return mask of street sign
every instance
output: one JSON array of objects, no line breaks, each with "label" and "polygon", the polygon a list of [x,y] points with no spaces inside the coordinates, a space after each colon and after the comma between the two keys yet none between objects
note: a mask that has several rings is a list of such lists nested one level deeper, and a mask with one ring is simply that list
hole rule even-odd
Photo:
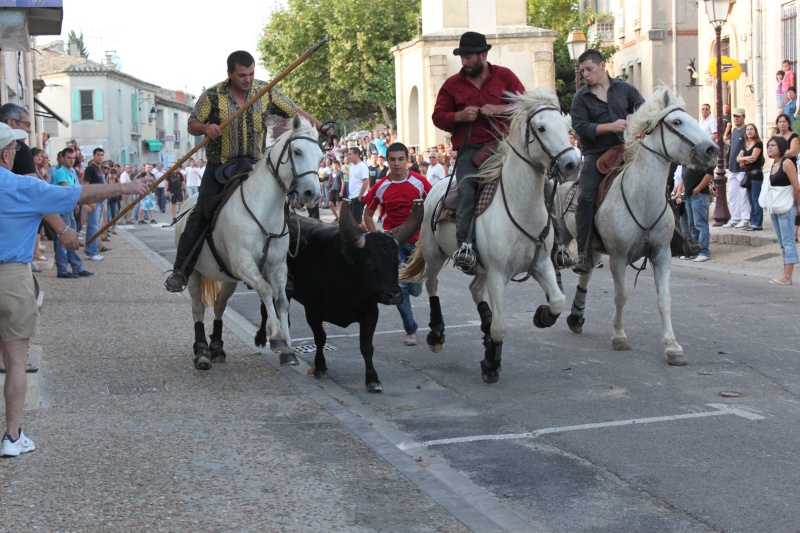
[{"label": "street sign", "polygon": [[[722,81],[735,81],[742,75],[742,66],[735,60],[726,56],[722,56],[721,59],[722,69],[722,73],[721,77]],[[708,70],[712,76],[716,77],[716,59],[714,56],[709,63]]]}]

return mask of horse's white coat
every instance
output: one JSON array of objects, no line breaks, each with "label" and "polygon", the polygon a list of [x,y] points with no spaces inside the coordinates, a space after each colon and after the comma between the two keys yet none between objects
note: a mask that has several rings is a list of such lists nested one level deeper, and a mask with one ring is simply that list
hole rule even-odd
[{"label": "horse's white coat", "polygon": [[[595,216],[595,226],[610,257],[610,264],[615,286],[615,307],[612,341],[613,349],[624,350],[631,349],[623,325],[623,309],[626,302],[625,273],[627,265],[646,256],[652,264],[662,325],[662,341],[669,362],[673,364],[687,364],[683,350],[676,340],[671,323],[671,303],[669,283],[671,254],[670,243],[674,229],[674,218],[669,208],[650,232],[648,245],[644,241],[644,232],[636,223],[627,209],[621,193],[622,186],[632,212],[643,226],[650,227],[662,211],[666,201],[665,195],[670,159],[690,168],[707,168],[715,165],[718,149],[694,118],[678,107],[684,102],[666,87],[658,89],[634,115],[629,124],[625,134],[629,157],[622,173],[615,180]],[[557,213],[568,244],[576,234],[575,213]],[[690,140],[692,145],[681,139],[659,121],[666,116],[665,120]],[[555,209],[560,210],[563,206],[566,189],[559,188]],[[578,286],[585,290],[591,277],[591,272],[580,278]],[[645,145],[652,150],[667,157],[662,157],[642,148],[639,144]],[[652,133],[639,140],[649,129]]]},{"label": "horse's white coat", "polygon": [[[257,292],[268,311],[268,323],[270,340],[282,340],[291,345],[288,320],[288,301],[285,294],[287,275],[286,259],[289,243],[288,235],[272,239],[263,271],[258,268],[266,238],[244,206],[241,193],[237,190],[220,212],[213,234],[215,246],[230,272]],[[298,178],[295,185],[296,199],[310,207],[319,200],[319,186],[317,172],[323,154],[316,141],[319,132],[305,119],[297,114],[291,124],[291,129],[279,137],[273,146],[268,147],[248,178],[241,186],[247,205],[264,228],[270,233],[279,234],[284,230],[284,206],[286,195],[277,182],[276,177],[289,190],[295,175],[312,172]],[[192,301],[193,319],[202,323],[205,310],[200,294],[200,286],[202,275],[223,283],[215,303],[215,318],[221,320],[225,308],[239,281],[222,273],[207,245],[204,245],[188,285]],[[268,157],[276,167],[285,146],[290,141],[294,168],[288,160],[288,152],[284,154],[275,177],[267,164]],[[185,226],[185,216],[176,224],[175,233],[176,246]],[[196,194],[183,204],[182,212],[194,207]],[[295,139],[299,136],[312,139]]]},{"label": "horse's white coat", "polygon": [[[558,109],[548,109],[537,114],[529,121],[541,140],[525,145],[526,131],[529,115],[541,107],[557,107],[557,101],[551,90],[537,89],[514,98],[514,114],[508,135],[494,156],[482,168],[495,166],[501,176],[509,209],[517,223],[533,236],[539,236],[547,222],[548,216],[544,196],[545,174],[535,171],[506,145],[511,142],[519,153],[547,169],[552,160],[542,148],[543,143],[553,156],[570,147],[568,136],[569,125]],[[504,301],[504,289],[513,276],[532,270],[532,274],[547,296],[551,313],[558,316],[564,308],[565,298],[557,284],[555,271],[549,257],[553,239],[551,231],[544,240],[545,245],[533,266],[536,244],[517,229],[508,217],[499,186],[496,195],[484,213],[475,220],[475,243],[482,266],[470,285],[473,301],[477,304],[484,300],[484,293],[488,291],[488,303],[492,311],[491,338],[496,343],[502,342],[506,332]],[[424,257],[427,278],[426,287],[429,296],[437,296],[439,271],[456,249],[455,224],[448,222],[439,223],[435,235],[431,228],[430,219],[438,202],[447,189],[447,179],[435,184],[425,202],[425,215],[418,245]],[[558,158],[558,166],[562,174],[569,178],[579,170],[580,162],[576,152],[570,149]]]}]

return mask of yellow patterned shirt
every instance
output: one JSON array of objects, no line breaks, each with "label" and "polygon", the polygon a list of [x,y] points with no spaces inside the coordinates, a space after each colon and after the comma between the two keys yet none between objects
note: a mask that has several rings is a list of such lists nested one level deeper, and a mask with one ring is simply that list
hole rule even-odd
[{"label": "yellow patterned shirt", "polygon": [[[223,163],[232,158],[246,156],[259,159],[264,151],[267,132],[267,118],[274,113],[288,119],[297,113],[297,106],[274,87],[263,96],[225,129],[219,138],[210,140],[206,146],[207,163]],[[199,98],[189,118],[189,122],[195,120],[204,124],[221,124],[241,108],[230,92],[230,81],[226,80],[206,90]],[[266,86],[266,82],[255,80],[246,98],[247,102],[258,92]]]}]

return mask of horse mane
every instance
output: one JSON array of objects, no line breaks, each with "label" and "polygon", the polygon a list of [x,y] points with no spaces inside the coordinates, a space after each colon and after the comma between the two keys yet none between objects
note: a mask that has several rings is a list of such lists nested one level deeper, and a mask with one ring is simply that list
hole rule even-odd
[{"label": "horse mane", "polygon": [[538,87],[520,94],[507,93],[510,105],[508,116],[512,117],[508,136],[498,137],[499,145],[494,154],[487,159],[474,176],[476,179],[487,182],[495,181],[500,177],[502,168],[507,154],[512,150],[506,138],[517,131],[520,126],[520,122],[525,123],[529,115],[542,106],[552,106],[560,111],[560,105],[555,92],[548,88]]},{"label": "horse mane", "polygon": [[654,93],[632,115],[624,132],[625,160],[627,165],[639,152],[641,145],[639,137],[645,135],[668,113],[674,109],[685,105],[683,98],[666,86],[662,85],[655,89]]}]

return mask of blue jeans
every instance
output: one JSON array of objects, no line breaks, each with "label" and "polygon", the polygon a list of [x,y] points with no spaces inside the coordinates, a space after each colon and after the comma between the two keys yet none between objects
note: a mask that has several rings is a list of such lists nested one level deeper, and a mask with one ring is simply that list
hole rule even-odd
[{"label": "blue jeans", "polygon": [[[420,294],[416,289],[419,284],[412,284],[405,282],[399,282],[403,295],[403,302],[397,305],[397,307],[402,319],[405,332],[409,335],[417,332],[418,326],[414,318],[410,301],[410,292],[416,296]],[[415,251],[416,243],[405,243],[398,248],[398,258],[401,263],[405,263],[410,255]]]},{"label": "blue jeans", "polygon": [[[55,256],[55,263],[58,274],[64,274],[68,273],[68,266],[72,266],[72,272],[77,274],[83,270],[83,264],[77,251],[68,251],[57,237],[54,244]],[[76,223],[74,215],[71,213],[60,215],[65,224],[72,229],[76,229]]]},{"label": "blue jeans", "polygon": [[[87,240],[96,233],[100,230],[103,210],[103,202],[96,202],[94,211],[87,214],[87,223],[86,234]],[[98,255],[101,239],[97,238],[91,243],[86,245],[85,250],[87,256],[92,257]]]},{"label": "blue jeans", "polygon": [[763,182],[762,180],[750,180],[750,185],[749,190],[750,196],[749,196],[751,207],[751,217],[750,219],[751,227],[756,228],[761,228],[763,224],[763,210],[757,201],[762,188]]},{"label": "blue jeans", "polygon": [[106,223],[110,222],[114,217],[116,217],[120,210],[121,202],[117,200],[108,200],[107,205],[108,205],[107,214],[107,218]]},{"label": "blue jeans", "polygon": [[793,205],[789,212],[780,215],[772,214],[771,219],[778,240],[781,245],[784,265],[789,264],[795,264],[799,263],[797,247],[794,238],[794,221],[796,214],[796,207]]},{"label": "blue jeans", "polygon": [[696,196],[692,195],[687,197],[687,211],[692,238],[699,242],[703,247],[699,255],[706,256],[710,256],[709,244],[710,238],[710,232],[708,220],[708,215],[710,199],[710,195],[701,193]]},{"label": "blue jeans", "polygon": [[197,193],[199,189],[199,186],[187,186],[188,194],[190,196],[191,196]]}]

